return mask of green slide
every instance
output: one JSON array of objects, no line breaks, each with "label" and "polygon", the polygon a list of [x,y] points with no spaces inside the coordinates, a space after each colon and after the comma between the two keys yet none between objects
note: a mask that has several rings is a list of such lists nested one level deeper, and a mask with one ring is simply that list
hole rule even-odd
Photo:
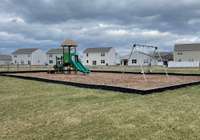
[{"label": "green slide", "polygon": [[74,62],[76,61],[72,61],[72,63],[75,69],[83,73],[88,74],[90,73],[90,70],[87,68],[78,60],[79,61]]}]

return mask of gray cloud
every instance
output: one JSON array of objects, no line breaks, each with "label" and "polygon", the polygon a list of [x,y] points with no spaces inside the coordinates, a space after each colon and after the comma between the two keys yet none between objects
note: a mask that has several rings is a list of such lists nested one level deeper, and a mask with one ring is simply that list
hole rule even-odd
[{"label": "gray cloud", "polygon": [[[145,43],[149,43],[158,45],[165,50],[172,50],[174,42],[185,42],[189,41],[194,42],[200,40],[198,37],[200,33],[198,27],[200,23],[199,15],[200,17],[200,1],[196,0],[183,0],[177,1],[171,0],[165,1],[167,0],[125,0],[116,2],[116,0],[86,0],[82,1],[78,0],[2,0],[0,4],[0,41],[1,45],[0,48],[12,48],[31,46],[38,46],[46,49],[49,47],[55,47],[65,38],[73,38],[80,42],[80,50],[82,50],[86,47],[111,46],[116,47],[119,49],[127,49],[132,42]],[[15,38],[15,43],[13,43],[13,38]]]},{"label": "gray cloud", "polygon": [[200,5],[200,2],[196,0],[183,0],[179,1],[169,0],[142,0],[138,1],[134,0],[128,0],[120,1],[116,2],[115,0],[86,0],[82,1],[78,0],[4,0],[1,5],[1,9],[15,15],[19,15],[29,22],[35,22],[47,24],[55,24],[67,21],[72,19],[77,20],[84,19],[97,20],[101,20],[115,22],[123,24],[137,24],[142,27],[164,30],[168,30],[172,29],[180,32],[179,28],[184,27],[189,27],[187,22],[193,19],[198,18],[200,15],[199,9]]}]

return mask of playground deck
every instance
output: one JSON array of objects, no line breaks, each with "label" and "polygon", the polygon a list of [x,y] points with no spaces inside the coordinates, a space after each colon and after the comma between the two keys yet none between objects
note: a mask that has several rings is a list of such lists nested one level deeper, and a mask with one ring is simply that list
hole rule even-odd
[{"label": "playground deck", "polygon": [[164,75],[146,75],[146,80],[144,80],[144,77],[140,74],[127,74],[107,73],[99,73],[95,72],[88,75],[78,74],[49,74],[44,72],[42,73],[21,73],[15,74],[13,75],[23,76],[34,77],[52,80],[56,80],[63,81],[78,83],[88,84],[103,85],[115,86],[119,87],[132,88],[141,90],[156,89],[154,88],[166,87],[170,86],[183,84],[200,81],[200,77],[198,76],[171,76],[171,75],[168,77]]}]

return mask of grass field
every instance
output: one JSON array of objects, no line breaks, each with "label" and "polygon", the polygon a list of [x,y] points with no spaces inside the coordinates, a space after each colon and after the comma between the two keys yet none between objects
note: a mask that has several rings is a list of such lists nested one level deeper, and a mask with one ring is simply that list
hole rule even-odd
[{"label": "grass field", "polygon": [[[53,67],[51,66],[38,66],[20,65],[0,65],[0,72],[3,71],[22,71],[39,70],[53,70]],[[126,67],[122,66],[90,66],[89,68],[92,70],[103,70],[118,71],[137,72],[141,72],[141,68],[137,66],[130,66]],[[167,71],[170,73],[175,73],[192,74],[200,74],[200,68],[167,68]],[[150,70],[153,72],[158,72],[165,73],[165,68],[164,68],[160,66],[152,66],[151,68],[147,67],[144,67],[144,71],[147,72]]]},{"label": "grass field", "polygon": [[51,70],[54,68],[51,66],[43,66],[45,65],[37,66],[23,65],[0,65],[0,72],[3,71],[23,71],[38,70]]},{"label": "grass field", "polygon": [[59,85],[25,80],[21,80],[12,78],[0,77],[0,139],[6,140],[9,139],[19,140],[44,139],[48,140],[51,139],[58,140],[63,139],[76,140],[80,139],[93,140],[134,140],[190,140],[195,140],[200,139],[200,86],[196,86],[174,91],[170,91],[163,93],[144,96],[132,94],[126,94],[95,90],[76,88],[68,86]]}]

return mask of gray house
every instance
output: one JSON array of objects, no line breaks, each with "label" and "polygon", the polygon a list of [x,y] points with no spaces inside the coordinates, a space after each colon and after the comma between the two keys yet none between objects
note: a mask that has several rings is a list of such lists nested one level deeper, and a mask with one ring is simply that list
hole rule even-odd
[{"label": "gray house", "polygon": [[200,60],[200,43],[195,43],[191,44],[176,44],[174,48],[174,61],[179,62],[195,62],[195,61],[199,62]]},{"label": "gray house", "polygon": [[12,56],[8,55],[6,55],[0,54],[0,65],[7,65],[12,63]]},{"label": "gray house", "polygon": [[169,62],[174,60],[173,53],[174,52],[159,52],[159,55],[157,52],[154,56],[154,58],[159,62],[164,61],[162,63],[164,64],[162,65],[168,66],[168,64]]}]

